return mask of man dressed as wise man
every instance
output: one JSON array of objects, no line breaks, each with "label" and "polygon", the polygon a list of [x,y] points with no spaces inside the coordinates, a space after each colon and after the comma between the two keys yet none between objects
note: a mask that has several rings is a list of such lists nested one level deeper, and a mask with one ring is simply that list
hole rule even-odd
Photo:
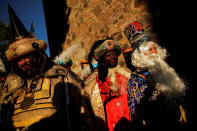
[{"label": "man dressed as wise man", "polygon": [[[128,92],[128,103],[129,109],[130,119],[135,119],[135,117],[142,117],[139,113],[143,106],[143,113],[147,108],[149,116],[146,121],[145,115],[141,122],[145,125],[149,124],[150,117],[153,121],[153,116],[149,115],[154,111],[154,116],[159,117],[158,112],[161,113],[162,107],[160,102],[159,104],[160,108],[155,109],[159,106],[154,106],[151,107],[151,101],[156,100],[163,98],[162,101],[167,101],[167,105],[174,103],[173,106],[177,106],[178,104],[180,116],[180,121],[187,122],[184,111],[183,106],[180,105],[181,101],[179,100],[182,99],[185,94],[186,88],[185,84],[181,78],[179,77],[174,68],[170,67],[166,61],[167,53],[166,49],[163,48],[158,44],[150,40],[150,37],[145,33],[143,28],[141,27],[139,23],[135,21],[136,22],[129,23],[125,28],[124,32],[127,37],[132,48],[132,52],[130,56],[131,66],[134,67],[129,81],[127,86]],[[159,123],[159,118],[154,122]],[[150,123],[154,123],[152,120]],[[157,109],[161,109],[161,110],[157,110]],[[153,103],[156,101],[152,102]],[[157,104],[152,104],[153,105]]]}]

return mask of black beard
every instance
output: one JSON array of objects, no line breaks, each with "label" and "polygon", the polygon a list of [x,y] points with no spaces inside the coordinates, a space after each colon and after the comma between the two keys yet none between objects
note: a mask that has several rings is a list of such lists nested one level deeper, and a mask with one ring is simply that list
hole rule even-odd
[{"label": "black beard", "polygon": [[109,64],[108,67],[109,68],[113,68],[117,66],[117,63],[113,64]]},{"label": "black beard", "polygon": [[30,78],[35,78],[41,76],[41,71],[40,70],[35,68],[36,67],[33,67],[25,71],[23,71],[23,74],[25,74],[25,77]]},{"label": "black beard", "polygon": [[112,63],[104,63],[104,66],[108,68],[112,68],[116,67],[118,63],[110,64]]}]

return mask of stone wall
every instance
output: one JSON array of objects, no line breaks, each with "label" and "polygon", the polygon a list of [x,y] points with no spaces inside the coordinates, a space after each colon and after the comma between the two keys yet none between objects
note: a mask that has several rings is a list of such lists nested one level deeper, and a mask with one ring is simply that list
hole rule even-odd
[{"label": "stone wall", "polygon": [[123,32],[124,29],[127,24],[134,21],[138,21],[145,29],[152,39],[157,38],[152,29],[152,21],[150,13],[149,13],[146,0],[66,0],[67,4],[71,10],[68,19],[69,28],[63,48],[63,50],[67,49],[70,46],[74,44],[80,44],[81,46],[72,58],[74,62],[73,66],[79,65],[81,60],[84,60],[87,56],[92,44],[97,40],[106,38],[107,36],[111,37],[112,35],[114,39],[117,40],[123,44],[128,42]]}]

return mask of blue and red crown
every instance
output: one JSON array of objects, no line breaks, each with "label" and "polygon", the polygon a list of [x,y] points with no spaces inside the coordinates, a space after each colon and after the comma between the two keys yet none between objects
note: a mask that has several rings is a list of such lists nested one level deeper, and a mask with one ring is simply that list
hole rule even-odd
[{"label": "blue and red crown", "polygon": [[137,21],[130,23],[126,26],[124,30],[124,34],[125,34],[129,42],[130,43],[133,50],[137,48],[143,43],[147,41],[150,41],[150,39],[148,35],[144,32],[144,30]]}]

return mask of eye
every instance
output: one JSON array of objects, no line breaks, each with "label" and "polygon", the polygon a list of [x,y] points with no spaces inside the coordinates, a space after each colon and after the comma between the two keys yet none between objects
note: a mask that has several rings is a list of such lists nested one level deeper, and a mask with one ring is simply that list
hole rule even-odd
[{"label": "eye", "polygon": [[108,46],[111,46],[113,44],[110,42],[108,42]]},{"label": "eye", "polygon": [[33,41],[32,46],[34,49],[39,49],[39,44],[35,42],[34,43]]}]

